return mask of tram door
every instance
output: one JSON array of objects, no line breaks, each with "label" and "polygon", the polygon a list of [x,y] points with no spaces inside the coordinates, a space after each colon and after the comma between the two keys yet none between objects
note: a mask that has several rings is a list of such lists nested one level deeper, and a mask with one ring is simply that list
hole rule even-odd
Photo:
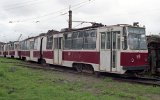
[{"label": "tram door", "polygon": [[100,37],[101,37],[100,56],[100,70],[103,71],[111,72],[115,72],[117,71],[117,67],[118,63],[119,62],[117,58],[119,58],[116,56],[120,55],[118,53],[120,49],[120,32],[118,31],[108,31],[106,32],[101,32]]},{"label": "tram door", "polygon": [[18,58],[18,52],[19,44],[14,44],[15,50],[15,58]]},{"label": "tram door", "polygon": [[62,37],[54,37],[54,64],[56,64],[61,65],[62,63]]},{"label": "tram door", "polygon": [[34,44],[34,40],[31,40],[30,43],[30,60],[34,59],[33,58],[33,54]]}]

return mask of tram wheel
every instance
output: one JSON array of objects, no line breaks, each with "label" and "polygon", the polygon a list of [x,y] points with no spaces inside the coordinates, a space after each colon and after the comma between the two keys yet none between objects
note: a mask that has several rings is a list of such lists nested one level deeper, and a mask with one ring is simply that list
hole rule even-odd
[{"label": "tram wheel", "polygon": [[78,72],[82,72],[82,64],[76,64],[75,67],[77,71]]},{"label": "tram wheel", "polygon": [[93,74],[94,73],[94,69],[93,69],[92,65],[86,64],[84,64],[82,68],[82,71],[88,73]]}]

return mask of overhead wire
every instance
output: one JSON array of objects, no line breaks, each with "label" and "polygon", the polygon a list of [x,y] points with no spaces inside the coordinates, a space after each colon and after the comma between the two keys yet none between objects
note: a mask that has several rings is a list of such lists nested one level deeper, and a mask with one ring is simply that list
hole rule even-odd
[{"label": "overhead wire", "polygon": [[[51,15],[57,12],[58,14],[59,12],[61,13],[60,15],[65,15],[68,14],[68,9],[67,9],[68,7],[65,8],[55,12],[49,13],[48,14],[39,17],[39,19],[40,17],[45,17],[45,16],[48,16]],[[77,3],[72,6],[71,6],[72,11],[74,7],[76,7],[76,6],[81,6],[82,7],[84,5],[84,3],[88,2],[88,1],[91,1],[91,0],[87,0],[79,3]],[[60,11],[67,10],[67,11],[64,12],[60,12]],[[93,0],[92,0],[93,1]],[[83,4],[83,5],[82,4]],[[79,7],[80,8],[80,7]]]},{"label": "overhead wire", "polygon": [[6,5],[3,6],[6,7],[10,6],[8,7],[12,6],[16,5],[14,6],[25,4],[33,2],[37,1],[36,2],[41,0],[33,0],[35,1],[31,0],[26,0],[28,1],[19,2]]},{"label": "overhead wire", "polygon": [[[76,7],[73,9],[71,10],[76,10],[86,5],[91,3],[92,2],[87,2],[87,3],[79,5],[80,6]],[[95,1],[95,0],[91,0],[93,1]],[[88,0],[90,1],[92,1],[90,0]]]},{"label": "overhead wire", "polygon": [[30,2],[24,5],[20,5],[13,7],[6,8],[5,10],[13,10],[19,8],[28,7],[26,6],[31,6],[41,3],[39,2],[35,1],[37,2]]},{"label": "overhead wire", "polygon": [[[86,2],[81,2],[81,3],[74,5],[74,7],[76,7],[77,10],[79,8],[87,4],[84,4],[84,3],[86,3]],[[55,17],[52,17],[53,20],[55,20],[56,18],[59,18],[60,16],[63,16],[69,13],[68,12],[65,12],[66,13],[60,14],[60,15],[56,16]],[[73,27],[74,28],[78,27],[78,26],[82,25],[84,22],[83,22]],[[79,7],[76,7],[76,6],[79,6]],[[94,1],[94,0],[91,0]],[[73,8],[73,6],[72,7]],[[90,1],[90,0],[89,0]],[[87,3],[88,4],[88,3]],[[82,4],[83,4],[83,5]],[[68,9],[67,9],[68,10]],[[73,10],[73,9],[72,9]]]},{"label": "overhead wire", "polygon": [[[54,12],[52,12],[41,16],[39,17],[44,17],[49,15],[53,15],[52,14],[60,12],[61,14],[61,11],[66,10],[68,11],[68,7],[65,8]],[[86,0],[88,1],[84,1],[76,4],[70,7],[73,8],[87,2],[91,0]],[[65,11],[65,13],[66,13],[66,12]]]},{"label": "overhead wire", "polygon": [[[54,19],[61,17],[59,16],[63,16],[67,14],[68,14],[68,9],[67,8],[69,7],[66,8],[53,12],[40,16],[36,17],[37,18],[33,18],[22,20],[21,19],[22,22],[35,19],[40,18],[46,17],[52,15],[56,13],[60,13],[62,13],[54,17],[51,18]],[[86,5],[86,3],[85,5],[86,1],[85,2],[82,2],[76,4],[71,7],[73,11],[74,10],[80,8]],[[77,27],[78,27],[78,26],[83,24],[84,23],[79,23],[81,24],[74,26]],[[41,21],[35,21],[37,22],[33,22],[35,23],[39,23]],[[62,11],[64,11],[67,10],[67,12],[63,12],[63,14]],[[92,1],[89,0],[87,0],[87,1]],[[95,0],[92,0],[93,2]],[[19,22],[21,21],[16,21]],[[88,4],[89,3],[87,3],[87,4]],[[51,27],[51,26],[50,25],[50,27]]]},{"label": "overhead wire", "polygon": [[[80,5],[77,7],[71,10],[76,10],[92,2],[90,2]],[[81,22],[81,23],[73,27],[74,28],[75,28],[85,23],[83,22]],[[96,0],[91,0],[94,1]]]},{"label": "overhead wire", "polygon": [[[27,18],[27,19],[19,20],[19,21],[13,21],[13,22],[25,22],[25,21],[34,20],[34,19],[40,19],[40,18],[47,17],[47,16],[50,16],[56,14],[56,13],[61,13],[60,15],[63,15],[64,14],[66,15],[68,13],[68,7],[65,8],[57,11],[51,12],[46,14],[48,14],[40,15],[41,16],[35,17],[35,18]],[[86,3],[91,1],[94,1],[94,0],[85,0],[86,1],[80,2],[80,3],[77,3],[70,7],[74,9],[77,9],[87,4]],[[63,14],[62,11],[65,11]],[[81,6],[77,8],[77,6]],[[66,9],[67,11],[65,11]],[[76,7],[76,8],[75,7]],[[12,22],[11,23],[12,23]]]}]

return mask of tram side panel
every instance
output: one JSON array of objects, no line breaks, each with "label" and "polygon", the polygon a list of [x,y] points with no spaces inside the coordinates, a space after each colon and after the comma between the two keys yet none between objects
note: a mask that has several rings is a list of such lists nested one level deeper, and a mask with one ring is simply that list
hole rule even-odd
[{"label": "tram side panel", "polygon": [[123,66],[123,69],[128,70],[141,70],[146,69],[146,68],[148,65],[148,59],[147,61],[148,57],[148,53],[144,53],[134,52],[122,52],[121,55],[121,66]]},{"label": "tram side panel", "polygon": [[20,58],[18,53],[20,48],[18,40],[17,42],[14,42],[14,49],[15,53],[14,58]]},{"label": "tram side panel", "polygon": [[3,55],[3,44],[0,44],[0,57],[4,56]]},{"label": "tram side panel", "polygon": [[89,29],[87,30],[79,30],[67,33],[64,33],[64,43],[63,45],[64,49],[62,55],[63,65],[65,66],[74,67],[76,66],[80,67],[84,67],[81,69],[94,69],[94,71],[99,71],[100,55],[98,54],[100,54],[96,47],[97,41],[97,34],[96,29]]},{"label": "tram side panel", "polygon": [[126,48],[121,50],[123,50],[120,55],[121,57],[120,56],[121,61],[120,63],[123,68],[123,70],[130,71],[141,71],[146,70],[149,65],[148,64],[148,56],[147,45],[145,33],[145,28],[143,27],[127,26],[125,29],[124,41],[127,41],[123,43],[126,43],[126,46],[122,46]]},{"label": "tram side panel", "polygon": [[53,33],[52,35],[48,35],[43,38],[42,47],[42,58],[45,62],[46,63],[50,64],[54,64],[53,61],[54,57],[53,44]]},{"label": "tram side panel", "polygon": [[14,58],[15,54],[14,43],[15,42],[12,42],[8,43],[8,49],[9,55],[8,53],[9,56],[7,57],[11,57]]},{"label": "tram side panel", "polygon": [[33,51],[32,55],[32,59],[30,60],[37,62],[39,62],[40,56],[41,51],[40,53],[41,40],[41,36],[38,36],[34,38],[34,42],[33,46],[34,44],[33,48],[32,53]]},{"label": "tram side panel", "polygon": [[4,55],[5,57],[9,57],[9,48],[8,44],[9,43],[5,44],[5,50]]},{"label": "tram side panel", "polygon": [[99,39],[98,37],[99,45],[98,43],[100,54],[100,72],[104,72],[113,73],[121,74],[125,73],[125,70],[123,70],[121,65],[120,64],[120,54],[122,50],[121,47],[122,49],[122,42],[121,44],[122,39],[123,27],[117,26],[112,26],[110,27],[102,27],[98,29],[98,31]]},{"label": "tram side panel", "polygon": [[37,63],[40,53],[39,55],[39,50],[40,46],[39,48],[40,40],[39,38],[32,37],[30,38],[29,38],[25,40],[21,41],[20,46],[21,44],[21,48],[19,52],[21,57],[23,60],[32,61],[36,61]]},{"label": "tram side panel", "polygon": [[5,57],[5,51],[6,47],[5,49],[5,44],[2,44],[1,47],[1,56],[4,57]]},{"label": "tram side panel", "polygon": [[24,60],[29,60],[30,55],[29,46],[29,42],[27,38],[26,40],[24,40],[20,42],[21,48],[19,52],[20,52],[21,59]]}]

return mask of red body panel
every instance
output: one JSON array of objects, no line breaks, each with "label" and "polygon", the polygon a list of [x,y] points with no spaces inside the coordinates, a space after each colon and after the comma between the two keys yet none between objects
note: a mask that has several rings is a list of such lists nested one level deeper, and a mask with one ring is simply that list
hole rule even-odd
[{"label": "red body panel", "polygon": [[36,58],[40,58],[40,51],[33,51],[33,57]]},{"label": "red body panel", "polygon": [[68,61],[70,61],[83,62],[90,63],[99,64],[100,62],[100,52],[92,51],[87,52],[77,51],[63,51],[63,52],[62,56],[63,55],[62,59]]},{"label": "red body panel", "polygon": [[15,55],[15,51],[9,51],[9,55],[14,56]]},{"label": "red body panel", "polygon": [[43,51],[43,58],[52,59],[54,59],[54,52],[52,51]]},{"label": "red body panel", "polygon": [[21,56],[24,57],[25,56],[26,57],[30,57],[30,51],[21,51]]},{"label": "red body panel", "polygon": [[18,51],[18,56],[21,57],[21,51]]},{"label": "red body panel", "polygon": [[135,67],[148,65],[148,53],[140,53],[126,52],[122,52],[121,55],[120,59],[121,59],[120,65],[126,67]]},{"label": "red body panel", "polygon": [[[52,59],[54,58],[53,51],[43,51],[43,55],[42,56],[43,58]],[[33,51],[33,57],[38,58],[40,58],[40,51]]]},{"label": "red body panel", "polygon": [[8,52],[6,51],[2,53],[4,54],[2,55],[8,55]]}]

